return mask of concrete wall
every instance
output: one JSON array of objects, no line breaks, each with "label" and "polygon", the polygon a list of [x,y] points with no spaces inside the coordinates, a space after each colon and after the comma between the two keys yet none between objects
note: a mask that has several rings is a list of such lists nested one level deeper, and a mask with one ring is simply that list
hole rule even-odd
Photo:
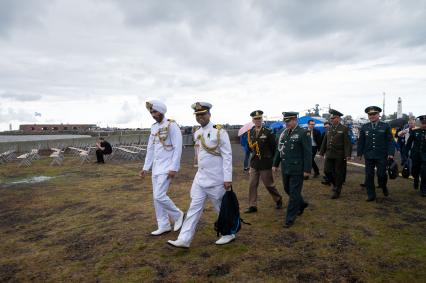
[{"label": "concrete wall", "polygon": [[[66,139],[54,140],[34,141],[18,142],[14,142],[0,143],[0,153],[12,149],[18,152],[27,152],[33,149],[38,148],[42,150],[48,150],[52,148],[75,147],[90,145],[95,145],[97,137],[92,137],[88,138]],[[104,138],[113,145],[126,144],[140,144],[147,143],[148,138],[148,134],[134,134],[132,135],[122,135],[124,136],[116,135],[110,136]],[[183,145],[188,146],[193,145],[193,135],[183,135]],[[232,143],[233,142],[238,142],[237,131],[233,130],[228,131]]]}]

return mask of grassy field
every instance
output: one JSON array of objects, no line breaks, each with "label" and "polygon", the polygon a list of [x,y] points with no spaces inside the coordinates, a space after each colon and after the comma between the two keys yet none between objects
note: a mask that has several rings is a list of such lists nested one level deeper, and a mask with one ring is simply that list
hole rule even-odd
[{"label": "grassy field", "polygon": [[[29,168],[17,168],[17,164],[0,165],[0,282],[76,282],[230,282],[310,282],[321,281],[346,282],[426,282],[426,198],[422,198],[412,188],[412,181],[400,178],[389,182],[390,196],[385,199],[379,191],[377,202],[367,204],[365,191],[359,187],[364,177],[362,168],[349,166],[347,181],[340,199],[332,201],[330,188],[321,184],[321,178],[305,181],[303,193],[310,206],[291,229],[282,228],[286,209],[275,210],[271,199],[263,185],[259,189],[259,213],[241,216],[252,226],[244,225],[235,242],[225,246],[215,246],[216,235],[212,227],[217,215],[209,203],[199,223],[197,234],[189,250],[176,249],[166,244],[167,240],[177,238],[177,232],[156,237],[148,236],[156,227],[150,179],[142,180],[137,176],[141,164],[134,162],[112,162],[101,166],[94,164],[78,165],[78,161],[67,156],[62,167],[50,167],[48,158],[39,159]],[[190,201],[189,192],[195,171],[192,165],[192,148],[184,149],[181,172],[171,185],[169,195],[181,209],[187,210]],[[248,176],[242,173],[241,148],[234,145],[234,189],[239,197],[241,210],[246,208],[248,193]],[[14,181],[41,175],[55,177],[46,183],[9,185]],[[277,180],[278,189],[283,192],[280,176]]]}]

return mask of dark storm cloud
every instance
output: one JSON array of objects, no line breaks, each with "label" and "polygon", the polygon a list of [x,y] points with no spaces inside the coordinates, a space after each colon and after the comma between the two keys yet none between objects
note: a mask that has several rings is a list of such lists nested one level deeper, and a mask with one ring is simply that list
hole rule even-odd
[{"label": "dark storm cloud", "polygon": [[160,52],[193,67],[198,67],[213,72],[231,72],[236,71],[257,72],[274,71],[278,68],[307,68],[323,63],[354,62],[374,59],[391,55],[400,49],[417,47],[424,51],[426,40],[426,1],[284,1],[280,0],[266,1],[148,1],[127,0],[129,1],[116,1],[117,5],[124,13],[126,22],[132,27],[161,34],[153,43]]},{"label": "dark storm cloud", "polygon": [[40,25],[41,25],[43,16],[48,6],[52,1],[50,0],[2,0],[0,3],[0,36],[8,36],[12,28],[21,28],[25,29]]},{"label": "dark storm cloud", "polygon": [[39,94],[32,94],[20,93],[5,91],[7,92],[0,92],[0,98],[3,99],[8,99],[16,101],[24,102],[31,101],[37,101],[41,99],[43,97]]}]

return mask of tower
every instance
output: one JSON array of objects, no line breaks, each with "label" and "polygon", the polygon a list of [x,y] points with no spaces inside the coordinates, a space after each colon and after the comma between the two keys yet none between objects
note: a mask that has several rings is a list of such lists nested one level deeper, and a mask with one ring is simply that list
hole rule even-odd
[{"label": "tower", "polygon": [[385,112],[385,100],[386,94],[387,93],[383,92],[383,110],[382,119],[384,119],[386,117]]},{"label": "tower", "polygon": [[403,117],[402,112],[402,101],[401,97],[398,98],[397,113],[397,117],[395,118],[401,118]]}]

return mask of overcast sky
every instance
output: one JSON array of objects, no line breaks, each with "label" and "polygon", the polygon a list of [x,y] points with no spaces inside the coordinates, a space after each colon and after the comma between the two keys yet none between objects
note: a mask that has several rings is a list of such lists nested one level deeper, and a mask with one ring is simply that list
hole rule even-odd
[{"label": "overcast sky", "polygon": [[396,112],[398,96],[403,99],[403,113],[412,112],[416,115],[425,114],[426,74],[426,1],[388,1],[380,0],[342,1],[284,1],[248,1],[217,0],[211,1],[110,0],[0,0],[0,130],[8,130],[10,122],[15,130],[21,123],[95,123],[101,126],[148,127],[154,122],[144,107],[146,99],[162,99],[169,109],[166,115],[184,125],[196,124],[190,105],[197,101],[212,102],[212,120],[216,123],[244,123],[250,120],[249,113],[260,108],[269,117],[279,118],[282,111],[302,111],[311,108],[317,103],[323,108],[330,106],[354,117],[363,117],[364,107],[371,105],[382,106],[383,92],[386,92],[386,113]]}]

